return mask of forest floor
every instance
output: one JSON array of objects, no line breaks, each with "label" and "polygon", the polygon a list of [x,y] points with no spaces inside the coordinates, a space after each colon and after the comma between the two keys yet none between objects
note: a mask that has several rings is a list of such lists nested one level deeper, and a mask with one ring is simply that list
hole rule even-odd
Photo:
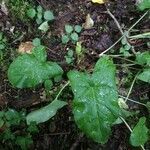
[{"label": "forest floor", "polygon": [[[25,5],[23,5],[17,0],[15,1],[11,0],[11,2],[1,3],[0,16],[0,31],[7,40],[5,42],[5,49],[0,56],[1,63],[0,68],[0,110],[6,110],[9,108],[19,111],[26,111],[27,113],[31,111],[46,105],[48,102],[53,100],[60,88],[67,80],[67,71],[74,69],[81,71],[91,72],[96,62],[99,58],[101,54],[107,50],[105,53],[111,56],[117,69],[117,85],[119,94],[125,97],[127,96],[133,82],[135,76],[141,67],[137,65],[130,65],[130,60],[133,61],[135,59],[134,54],[137,52],[143,52],[150,49],[149,39],[128,39],[128,43],[135,49],[127,51],[130,53],[123,53],[119,51],[122,46],[121,42],[116,43],[110,50],[109,49],[117,40],[141,18],[146,11],[138,11],[136,5],[136,0],[121,0],[109,1],[104,4],[99,4],[93,3],[89,0],[54,0],[37,0],[33,1],[22,0],[22,3],[26,2],[30,5],[35,8],[40,5],[45,10],[50,10],[54,13],[55,19],[50,23],[50,27],[46,33],[41,32],[38,28],[38,25],[34,19],[30,19],[25,13],[26,9]],[[129,134],[130,132],[123,123],[116,125],[112,128],[112,134],[106,144],[102,145],[94,142],[80,131],[74,121],[72,110],[72,105],[73,95],[70,88],[68,86],[61,95],[61,99],[67,101],[69,105],[66,106],[60,110],[58,112],[53,118],[46,122],[38,125],[39,132],[31,137],[33,141],[29,149],[60,150],[100,150],[124,150],[141,149],[132,147],[129,142]],[[28,41],[31,41],[35,38],[40,38],[47,51],[48,56],[48,60],[56,62],[62,67],[64,71],[63,78],[60,82],[56,82],[47,95],[43,84],[33,89],[19,89],[12,86],[8,80],[7,71],[10,64],[18,55],[17,50],[20,45]],[[62,44],[61,37],[64,33],[65,24],[74,25],[79,25],[83,27],[82,31],[79,34],[79,40],[82,44],[83,52],[82,57],[78,58],[75,51],[77,45],[69,41],[67,44]],[[129,98],[146,103],[149,98],[150,90],[149,84],[138,80],[134,85],[130,94]],[[132,29],[130,33],[132,35],[136,35],[142,33],[149,32],[150,28],[150,23],[149,16],[146,14]],[[129,120],[130,123],[135,125],[140,115],[148,116],[149,114],[146,108],[135,103],[127,102],[131,111],[134,110],[139,113],[136,117]],[[0,141],[0,149],[19,149],[10,139]],[[15,134],[25,134],[25,124],[14,127],[10,131]],[[88,14],[94,23],[95,24],[86,29],[84,28],[86,23]],[[73,50],[73,56],[71,56],[71,62],[67,62],[66,58],[69,49]],[[0,127],[0,132],[4,132],[6,126]],[[150,143],[145,146],[149,149],[150,149]]]}]

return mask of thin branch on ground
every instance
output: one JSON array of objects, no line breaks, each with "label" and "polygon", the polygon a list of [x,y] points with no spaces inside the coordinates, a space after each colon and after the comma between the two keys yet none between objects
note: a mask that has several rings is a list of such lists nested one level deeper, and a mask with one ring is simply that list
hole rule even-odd
[{"label": "thin branch on ground", "polygon": [[136,53],[133,46],[131,46],[132,45],[128,42],[127,35],[129,34],[128,31],[126,36],[126,34],[122,29],[122,28],[118,21],[115,17],[110,11],[111,10],[107,9],[107,12],[112,18],[116,24],[119,30],[126,40],[129,46],[130,44],[131,47],[131,51],[132,49],[133,54],[137,54]]},{"label": "thin branch on ground", "polygon": [[128,29],[128,32],[130,32],[142,19],[148,14],[149,10],[143,14],[132,26]]},{"label": "thin branch on ground", "polygon": [[107,9],[107,12],[115,22],[118,28],[122,35],[124,35],[124,33],[118,21],[115,17],[110,11],[111,10]]},{"label": "thin branch on ground", "polygon": [[[104,51],[103,52],[99,54],[99,58],[100,57],[104,54],[108,52],[110,50],[117,44],[118,44],[125,35],[122,35],[116,42]],[[139,19],[140,20],[138,20],[128,29],[127,33],[129,33],[141,20],[147,15],[149,11],[145,12]]]},{"label": "thin branch on ground", "polygon": [[107,49],[106,50],[99,54],[99,58],[100,57],[107,52],[112,49],[115,45],[119,43],[124,36],[121,36],[116,42]]},{"label": "thin branch on ground", "polygon": [[138,75],[138,73],[137,73],[133,80],[128,93],[126,97],[125,102],[127,101],[130,95],[133,88],[133,87]]},{"label": "thin branch on ground", "polygon": [[[127,99],[127,100],[132,102],[146,107],[146,104],[140,102],[127,98]],[[126,97],[125,97],[121,95],[118,96],[125,99],[126,99]]]},{"label": "thin branch on ground", "polygon": [[60,95],[65,88],[70,84],[69,80],[60,90],[55,99],[56,101]]},{"label": "thin branch on ground", "polygon": [[[128,62],[132,63],[136,65],[138,63],[136,62],[126,58],[122,57],[124,55],[108,55],[108,56],[117,58],[118,59],[124,60]],[[132,54],[131,56],[133,56]]]}]

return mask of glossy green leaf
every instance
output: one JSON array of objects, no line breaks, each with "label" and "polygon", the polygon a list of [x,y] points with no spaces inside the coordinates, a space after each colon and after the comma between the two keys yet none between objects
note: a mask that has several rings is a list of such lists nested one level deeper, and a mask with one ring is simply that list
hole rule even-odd
[{"label": "glossy green leaf", "polygon": [[47,80],[44,82],[44,86],[47,91],[51,90],[52,86],[53,86],[53,82],[51,80]]},{"label": "glossy green leaf", "polygon": [[126,45],[128,42],[126,37],[123,37],[121,41],[122,46],[123,45]]},{"label": "glossy green leaf", "polygon": [[72,40],[76,42],[79,40],[79,37],[77,33],[75,32],[73,32],[70,37],[71,37]]},{"label": "glossy green leaf", "polygon": [[36,47],[41,45],[41,41],[40,38],[35,38],[34,40],[33,38],[32,44]]},{"label": "glossy green leaf", "polygon": [[69,39],[68,35],[62,35],[62,38],[61,39],[63,44],[64,44],[68,43],[70,39]]},{"label": "glossy green leaf", "polygon": [[47,32],[49,28],[48,21],[46,21],[42,23],[38,28],[40,30],[44,32]]},{"label": "glossy green leaf", "polygon": [[28,10],[27,13],[28,17],[33,18],[34,18],[36,14],[36,10],[33,8],[32,8]]},{"label": "glossy green leaf", "polygon": [[42,13],[43,12],[43,8],[39,5],[38,7],[37,5],[37,9],[38,13]]},{"label": "glossy green leaf", "polygon": [[142,53],[138,53],[136,56],[136,62],[139,64],[144,65],[145,64],[150,66],[150,51],[146,51]]},{"label": "glossy green leaf", "polygon": [[42,19],[37,18],[36,21],[36,22],[38,25],[42,23]]},{"label": "glossy green leaf", "polygon": [[38,46],[34,48],[33,48],[32,52],[34,56],[38,59],[39,62],[46,62],[47,56],[46,51],[44,46],[40,45],[41,46]]},{"label": "glossy green leaf", "polygon": [[116,85],[115,80],[115,66],[112,61],[107,58],[109,57],[102,57],[97,62],[92,75],[86,73],[82,73],[77,71],[69,71],[68,75],[74,95],[73,106],[73,110],[75,121],[80,129],[88,136],[98,143],[102,143],[102,144],[106,143],[111,133],[111,127],[112,125],[121,114],[121,109],[118,104],[118,97]]},{"label": "glossy green leaf", "polygon": [[45,11],[44,14],[44,19],[47,19],[45,20],[50,21],[54,19],[54,17],[53,12],[49,11]]},{"label": "glossy green leaf", "polygon": [[137,78],[140,80],[142,80],[142,81],[150,83],[150,68],[146,69],[144,69],[142,73],[139,74]]},{"label": "glossy green leaf", "polygon": [[67,53],[67,54],[69,57],[73,57],[74,52],[73,51],[72,49],[69,49]]},{"label": "glossy green leaf", "polygon": [[80,25],[75,25],[75,27],[74,27],[76,32],[79,33],[81,32],[82,28]]},{"label": "glossy green leaf", "polygon": [[65,31],[69,34],[73,31],[73,27],[70,25],[65,25]]},{"label": "glossy green leaf", "polygon": [[26,118],[27,124],[30,124],[32,122],[36,122],[37,124],[47,121],[55,115],[59,109],[60,109],[64,106],[68,104],[67,103],[63,101],[55,100],[48,105],[44,107],[32,112],[28,114]]},{"label": "glossy green leaf", "polygon": [[139,121],[134,128],[133,131],[130,136],[130,141],[133,146],[138,146],[143,145],[147,142],[148,138],[148,129],[145,124],[146,122],[146,118],[145,117],[141,117],[139,120]]},{"label": "glossy green leaf", "polygon": [[61,68],[61,67],[58,66],[57,63],[49,62],[43,62],[39,61],[40,59],[41,58],[37,59],[34,55],[25,54],[21,56],[20,56],[13,61],[15,62],[12,62],[8,70],[8,78],[11,84],[16,87],[21,88],[27,88],[34,87],[41,83],[42,83],[46,80],[50,78],[52,78],[58,75],[61,75],[63,72]]},{"label": "glossy green leaf", "polygon": [[146,9],[150,9],[150,0],[137,0],[137,5],[138,9],[142,11]]},{"label": "glossy green leaf", "polygon": [[38,7],[37,5],[37,9],[38,13],[42,13],[43,12],[43,8],[39,5]]}]

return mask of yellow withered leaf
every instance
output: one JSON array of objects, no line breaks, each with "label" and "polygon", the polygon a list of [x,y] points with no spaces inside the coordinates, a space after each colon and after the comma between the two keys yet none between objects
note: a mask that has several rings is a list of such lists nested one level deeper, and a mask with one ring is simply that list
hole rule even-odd
[{"label": "yellow withered leaf", "polygon": [[104,4],[105,2],[105,0],[92,0],[93,3]]}]

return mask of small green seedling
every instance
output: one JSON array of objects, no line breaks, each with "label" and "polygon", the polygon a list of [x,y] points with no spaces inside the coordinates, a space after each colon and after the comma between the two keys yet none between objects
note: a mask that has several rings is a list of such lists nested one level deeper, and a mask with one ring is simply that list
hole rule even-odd
[{"label": "small green seedling", "polygon": [[67,63],[68,64],[72,64],[74,60],[73,54],[74,54],[73,50],[71,49],[69,49],[65,57],[65,59]]},{"label": "small green seedling", "polygon": [[35,38],[35,40],[34,38],[32,42],[33,46],[37,47],[41,45],[41,40],[39,38]]},{"label": "small green seedling", "polygon": [[52,86],[53,86],[53,82],[50,80],[46,80],[44,83],[45,90],[47,91],[51,90]]},{"label": "small green seedling", "polygon": [[48,22],[54,20],[54,16],[53,12],[49,10],[45,11],[43,9],[40,5],[35,9],[34,8],[30,8],[27,12],[28,17],[32,19],[33,19],[35,18],[38,25],[41,25],[37,28],[40,30],[44,32],[47,32],[49,28]]},{"label": "small green seedling", "polygon": [[81,60],[82,60],[84,56],[85,49],[86,48],[82,47],[82,43],[81,42],[77,42],[76,45],[75,51],[77,56],[77,60],[78,64],[79,64]]},{"label": "small green seedling", "polygon": [[[8,144],[6,143],[11,143],[12,147],[18,146],[23,150],[25,150],[29,148],[32,143],[33,145],[32,135],[38,133],[39,131],[37,126],[33,121],[28,127],[25,121],[25,115],[26,115],[25,111],[23,111],[17,112],[17,111],[13,109],[9,109],[5,111],[0,111],[0,129],[2,129],[0,133],[0,140],[3,140],[3,143]],[[21,134],[18,135],[18,130]],[[23,128],[20,128],[21,127]],[[24,132],[25,131],[27,132]]]},{"label": "small green seedling", "polygon": [[146,51],[142,53],[137,53],[136,56],[136,60],[137,64],[144,66],[143,67],[142,71],[140,73],[137,77],[139,80],[150,83],[150,52],[148,51]]},{"label": "small green seedling", "polygon": [[149,131],[146,125],[146,119],[145,117],[141,117],[139,120],[139,121],[133,129],[133,130],[130,136],[130,141],[131,145],[135,146],[136,147],[141,146],[142,144],[142,146],[147,142],[149,138],[148,135],[148,131]]},{"label": "small green seedling", "polygon": [[124,55],[125,56],[130,56],[129,50],[131,49],[131,46],[127,40],[127,38],[125,36],[123,39],[122,37],[121,43],[122,45],[120,49],[120,53]]},{"label": "small green seedling", "polygon": [[79,34],[82,30],[82,27],[79,25],[72,26],[70,25],[65,25],[65,30],[66,34],[62,35],[62,39],[61,39],[63,44],[67,44],[70,40],[74,45],[77,41],[78,43],[79,38]]}]

